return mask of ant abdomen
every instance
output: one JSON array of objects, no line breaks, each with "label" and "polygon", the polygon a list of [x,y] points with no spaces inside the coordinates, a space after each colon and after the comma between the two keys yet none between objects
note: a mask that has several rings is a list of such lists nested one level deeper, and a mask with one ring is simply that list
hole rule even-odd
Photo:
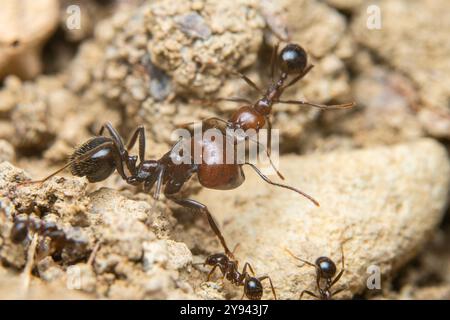
[{"label": "ant abdomen", "polygon": [[244,287],[244,293],[247,298],[251,300],[261,300],[261,299],[263,295],[263,287],[261,282],[258,278],[252,277],[248,277],[245,282]]},{"label": "ant abdomen", "polygon": [[315,263],[318,267],[322,277],[326,279],[332,278],[336,273],[337,269],[335,264],[330,258],[326,257],[321,257],[317,258]]},{"label": "ant abdomen", "polygon": [[75,176],[81,177],[86,176],[89,182],[98,182],[106,179],[115,171],[116,167],[114,160],[112,147],[105,146],[88,158],[84,160],[77,161],[75,160],[97,147],[112,140],[108,137],[98,136],[90,139],[75,150],[75,152],[70,156],[70,161],[73,161],[70,167],[71,173]]},{"label": "ant abdomen", "polygon": [[279,66],[282,72],[288,74],[298,74],[302,73],[305,69],[307,65],[307,54],[305,50],[300,46],[292,43],[285,46],[280,53],[279,58]]}]

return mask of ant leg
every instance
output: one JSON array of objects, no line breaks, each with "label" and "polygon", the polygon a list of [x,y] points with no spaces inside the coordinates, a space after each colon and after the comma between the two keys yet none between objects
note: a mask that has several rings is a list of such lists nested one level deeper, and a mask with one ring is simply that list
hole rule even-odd
[{"label": "ant leg", "polygon": [[268,153],[269,157],[271,155],[272,137],[271,138],[272,125],[271,120],[269,116],[266,116],[266,120],[268,128],[267,144],[268,149]]},{"label": "ant leg", "polygon": [[216,264],[210,271],[208,274],[207,278],[207,282],[209,282],[212,275],[218,266]]},{"label": "ant leg", "polygon": [[306,290],[303,290],[300,295],[299,299],[302,300],[302,298],[305,293],[320,300],[320,297],[319,297],[315,294],[310,291]]},{"label": "ant leg", "polygon": [[[215,128],[218,123],[222,123],[225,125],[229,124],[228,123],[227,121],[221,118],[217,117],[211,117],[201,121],[202,125],[205,124],[208,128],[211,127]],[[175,126],[178,128],[185,128],[185,129],[193,126],[197,124],[199,122],[189,122],[179,125]]]},{"label": "ant leg", "polygon": [[345,290],[346,289],[348,288],[344,287],[341,287],[343,288],[340,288],[333,292],[331,296],[333,296]]},{"label": "ant leg", "polygon": [[103,131],[106,129],[109,133],[110,135],[116,143],[119,150],[120,150],[120,154],[122,154],[124,150],[124,147],[123,142],[119,134],[115,128],[114,130],[114,128],[110,122],[105,122],[102,126],[100,130],[98,135],[103,135]]},{"label": "ant leg", "polygon": [[330,105],[318,104],[300,100],[277,100],[275,103],[289,104],[302,105],[314,107],[325,110],[330,109],[348,109],[353,107],[357,104],[354,102],[349,103],[334,105]]},{"label": "ant leg", "polygon": [[233,252],[233,256],[234,254],[240,245],[240,243],[237,243],[233,249],[232,254]]},{"label": "ant leg", "polygon": [[242,274],[246,274],[247,273],[246,271],[247,267],[249,268],[253,275],[255,275],[255,273],[251,265],[249,264],[251,263],[246,262],[244,265],[242,272]]},{"label": "ant leg", "polygon": [[320,206],[319,202],[309,195],[293,187],[286,185],[277,183],[272,181],[259,170],[256,166],[251,163],[247,162],[244,163],[252,167],[255,171],[263,180],[269,184],[283,188],[291,190],[305,197],[315,204],[315,205],[319,207]]},{"label": "ant leg", "polygon": [[275,291],[272,281],[270,277],[266,275],[258,278],[260,281],[264,281],[262,280],[268,279],[270,284],[273,295],[275,300],[277,300],[276,292]]},{"label": "ant leg", "polygon": [[337,283],[342,276],[345,270],[344,261],[344,257],[343,246],[341,246],[341,255],[342,253],[341,262],[341,270],[334,280],[331,283],[329,287],[331,288],[335,283]]},{"label": "ant leg", "polygon": [[134,146],[138,137],[139,137],[139,159],[141,163],[144,161],[145,153],[145,129],[143,126],[139,126],[134,132],[129,141],[127,147],[127,151],[131,150]]},{"label": "ant leg", "polygon": [[308,261],[298,257],[293,254],[289,249],[285,248],[285,251],[295,259],[296,259],[302,262],[315,268],[316,268],[316,265]]},{"label": "ant leg", "polygon": [[229,72],[235,75],[240,77],[243,80],[251,87],[255,90],[259,92],[257,93],[263,94],[263,92],[250,78],[243,74],[237,71],[231,70],[226,70]]},{"label": "ant leg", "polygon": [[273,169],[277,174],[281,180],[285,180],[284,176],[282,174],[275,166],[272,160],[267,148],[261,143],[260,142],[249,137],[248,136],[248,140],[253,142],[257,144],[262,148],[264,148],[265,152],[266,152],[266,156],[268,157],[270,164]]},{"label": "ant leg", "polygon": [[165,193],[165,196],[169,199],[183,207],[194,209],[199,211],[204,214],[207,218],[211,228],[213,229],[213,231],[219,239],[224,249],[226,254],[230,257],[234,258],[233,253],[229,249],[221,232],[214,218],[206,206],[203,204],[191,199],[180,199],[171,194]]},{"label": "ant leg", "polygon": [[274,79],[275,70],[276,62],[276,58],[278,53],[279,45],[280,43],[278,42],[274,47],[272,52],[271,61],[271,71],[270,75],[272,82]]},{"label": "ant leg", "polygon": [[283,85],[283,90],[284,90],[289,87],[293,85],[301,79],[306,76],[306,74],[315,66],[313,65],[308,65],[305,70],[300,74],[294,78],[284,86]]}]

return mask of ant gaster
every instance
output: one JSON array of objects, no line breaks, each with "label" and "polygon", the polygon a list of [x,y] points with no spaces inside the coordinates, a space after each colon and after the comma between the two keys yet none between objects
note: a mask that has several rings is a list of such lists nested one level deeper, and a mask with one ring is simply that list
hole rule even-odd
[{"label": "ant gaster", "polygon": [[[275,301],[277,298],[271,278],[267,275],[259,277],[255,277],[253,268],[247,261],[244,265],[242,272],[239,272],[238,267],[238,261],[230,259],[226,254],[222,253],[214,254],[207,257],[204,263],[199,263],[205,266],[207,265],[212,267],[206,280],[209,281],[214,271],[219,268],[223,276],[234,285],[244,287],[244,291],[241,300],[245,296],[251,300],[261,300],[263,293],[263,287],[261,282],[268,278]],[[252,275],[247,272],[247,268],[251,271]]]},{"label": "ant gaster", "polygon": [[[301,292],[300,299],[302,299],[303,295],[306,294],[321,300],[331,300],[333,296],[339,293],[345,289],[345,287],[338,289],[331,293],[331,288],[339,281],[343,274],[345,270],[344,263],[344,255],[343,248],[341,245],[341,269],[339,273],[335,276],[337,271],[336,264],[329,258],[324,256],[317,258],[314,264],[310,262],[300,258],[296,256],[291,252],[287,248],[286,250],[292,257],[316,269],[316,281],[317,289],[319,293],[318,295],[308,290],[304,290]],[[321,285],[321,280],[324,280],[325,283],[323,287]]]},{"label": "ant gaster", "polygon": [[[192,175],[196,174],[201,185],[207,188],[221,190],[235,189],[243,183],[245,178],[242,166],[246,164],[253,168],[260,177],[269,184],[291,190],[310,199],[314,204],[319,205],[312,197],[293,187],[273,182],[258,169],[254,164],[247,162],[243,164],[232,163],[227,165],[224,160],[226,148],[235,147],[220,145],[217,140],[212,141],[204,137],[199,141],[194,137],[177,142],[171,149],[158,160],[145,160],[145,130],[143,126],[138,127],[132,135],[126,148],[118,133],[108,121],[101,128],[98,135],[90,139],[75,150],[67,164],[43,180],[27,182],[23,184],[44,182],[69,166],[73,176],[86,177],[89,182],[98,182],[106,179],[116,170],[127,183],[133,185],[143,185],[145,192],[149,192],[155,185],[153,198],[158,199],[162,190],[165,197],[183,207],[198,210],[206,216],[211,227],[223,246],[227,255],[233,256],[227,245],[221,232],[211,213],[205,205],[192,199],[185,199],[177,196],[184,184],[190,179]],[[201,163],[175,163],[172,158],[179,156],[174,151],[179,143],[185,143],[191,146],[191,151],[195,143],[203,149],[207,149],[208,156],[203,157]],[[139,149],[138,156],[130,155],[129,151],[139,140]],[[222,139],[224,144],[232,144],[229,139]],[[110,136],[103,135],[105,129]],[[125,171],[125,167],[129,173],[128,176]]]},{"label": "ant gaster", "polygon": [[[296,44],[290,43],[285,46],[278,55],[278,44],[274,47],[271,60],[271,82],[265,91],[261,89],[249,78],[240,72],[230,71],[240,77],[250,86],[262,96],[254,103],[247,99],[241,98],[216,98],[215,101],[228,101],[242,103],[246,103],[232,114],[228,121],[215,117],[205,120],[206,122],[219,121],[225,124],[229,128],[234,130],[241,129],[245,131],[249,129],[255,130],[256,132],[267,124],[268,129],[267,144],[269,155],[271,148],[271,132],[272,126],[270,118],[272,110],[272,106],[276,104],[291,104],[314,107],[322,109],[344,109],[353,107],[355,102],[336,105],[327,105],[314,103],[302,100],[282,100],[280,99],[285,90],[301,80],[313,67],[312,63],[308,65],[308,60],[306,51],[300,46]],[[279,78],[275,81],[275,71],[277,65],[280,72]],[[287,82],[289,76],[294,76],[291,80]]]}]

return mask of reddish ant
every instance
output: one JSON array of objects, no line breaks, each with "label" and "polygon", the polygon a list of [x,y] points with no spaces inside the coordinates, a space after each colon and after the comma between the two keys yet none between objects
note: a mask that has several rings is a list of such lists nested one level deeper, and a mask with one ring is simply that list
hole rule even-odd
[{"label": "reddish ant", "polygon": [[[242,167],[245,164],[251,166],[264,181],[272,185],[291,190],[306,197],[318,206],[318,202],[308,195],[293,187],[273,182],[258,169],[254,164],[247,162],[243,164],[232,163],[227,165],[224,160],[226,149],[235,146],[227,139],[222,139],[224,146],[216,140],[191,138],[179,141],[165,154],[159,160],[145,160],[145,131],[143,126],[138,127],[132,135],[126,148],[118,132],[107,122],[102,126],[98,135],[90,139],[75,150],[67,164],[44,179],[37,181],[26,182],[23,184],[34,183],[42,183],[70,166],[72,175],[81,177],[85,176],[89,182],[98,182],[106,179],[116,170],[127,183],[133,185],[143,185],[144,191],[148,192],[155,186],[153,198],[158,199],[162,189],[165,197],[183,207],[198,210],[206,216],[211,227],[223,246],[227,255],[233,256],[226,244],[221,232],[208,208],[203,204],[191,199],[184,199],[176,196],[186,182],[190,179],[192,175],[196,174],[201,185],[209,189],[227,190],[237,188],[244,182],[245,178]],[[196,144],[202,151],[206,149],[208,153],[203,156],[199,165],[192,161],[188,163],[176,163],[172,160],[180,156],[175,150],[182,141],[193,150]],[[129,154],[129,150],[135,145],[139,139],[139,157]],[[125,165],[130,175],[125,174]],[[105,129],[110,136],[103,135]]]},{"label": "reddish ant", "polygon": [[[319,295],[307,290],[302,290],[300,297],[301,300],[305,293],[311,296],[321,300],[331,300],[333,296],[343,291],[345,287],[338,289],[331,293],[332,286],[338,282],[342,276],[345,270],[344,263],[344,255],[343,248],[341,245],[341,270],[335,278],[337,270],[336,265],[330,258],[324,256],[317,258],[314,264],[308,261],[302,259],[296,256],[291,252],[287,248],[286,250],[292,257],[316,269],[316,283]],[[321,284],[321,279],[325,279],[325,285],[322,289]]]},{"label": "reddish ant", "polygon": [[[214,271],[219,268],[224,277],[234,285],[244,287],[244,291],[241,300],[245,296],[251,300],[261,300],[263,293],[263,287],[261,282],[268,278],[275,301],[277,298],[271,278],[268,276],[255,277],[253,267],[247,262],[245,263],[241,273],[238,269],[238,261],[230,259],[226,254],[222,253],[217,254],[213,254],[207,257],[204,263],[198,263],[204,266],[208,265],[212,267],[207,277],[207,281],[209,281]],[[247,267],[253,275],[252,277],[247,271]]]},{"label": "reddish ant", "polygon": [[[267,124],[268,128],[267,144],[269,155],[271,148],[271,132],[272,126],[270,118],[272,110],[272,106],[276,104],[291,104],[314,107],[322,109],[344,109],[353,107],[355,102],[336,105],[327,105],[314,103],[302,100],[282,100],[280,99],[285,90],[301,80],[313,67],[312,63],[308,65],[308,60],[306,51],[300,46],[296,44],[290,43],[285,46],[278,56],[278,44],[274,47],[271,60],[271,82],[265,91],[261,89],[249,78],[240,72],[234,71],[229,71],[240,77],[251,87],[262,96],[254,103],[247,99],[243,98],[217,98],[213,101],[228,101],[246,104],[232,114],[231,118],[227,121],[216,117],[210,118],[204,121],[211,123],[214,121],[218,121],[226,125],[226,127],[234,130],[241,129],[245,131],[249,129],[253,129],[257,132]],[[276,65],[281,72],[278,79],[275,82],[275,73]],[[294,76],[290,81],[286,83],[289,76]]]}]

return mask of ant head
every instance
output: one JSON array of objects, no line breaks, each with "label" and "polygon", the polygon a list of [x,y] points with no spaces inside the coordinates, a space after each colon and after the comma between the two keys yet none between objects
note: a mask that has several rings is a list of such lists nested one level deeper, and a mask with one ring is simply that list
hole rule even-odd
[{"label": "ant head", "polygon": [[205,265],[213,266],[220,265],[225,265],[228,263],[229,259],[226,255],[222,253],[217,253],[219,254],[213,254],[207,257],[205,261]]},{"label": "ant head", "polygon": [[336,273],[336,266],[335,264],[330,258],[326,257],[319,257],[315,262],[317,266],[319,269],[320,273],[323,278],[328,279],[332,278]]},{"label": "ant head", "polygon": [[98,136],[90,139],[74,151],[69,160],[73,162],[70,167],[73,175],[81,177],[85,176],[91,182],[98,182],[106,179],[115,171],[116,165],[114,160],[113,153],[117,151],[114,146],[108,145],[100,149],[85,160],[79,161],[74,161],[78,158],[86,154],[90,151],[112,140],[110,138],[102,136]]},{"label": "ant head", "polygon": [[307,65],[307,56],[306,52],[303,48],[296,44],[287,44],[281,51],[279,55],[278,60],[279,65],[282,72],[288,74],[299,74],[304,71]]},{"label": "ant head", "polygon": [[257,278],[248,276],[245,281],[244,286],[244,294],[246,295],[248,299],[253,300],[261,300],[261,299],[263,295],[263,287],[261,281]]}]

